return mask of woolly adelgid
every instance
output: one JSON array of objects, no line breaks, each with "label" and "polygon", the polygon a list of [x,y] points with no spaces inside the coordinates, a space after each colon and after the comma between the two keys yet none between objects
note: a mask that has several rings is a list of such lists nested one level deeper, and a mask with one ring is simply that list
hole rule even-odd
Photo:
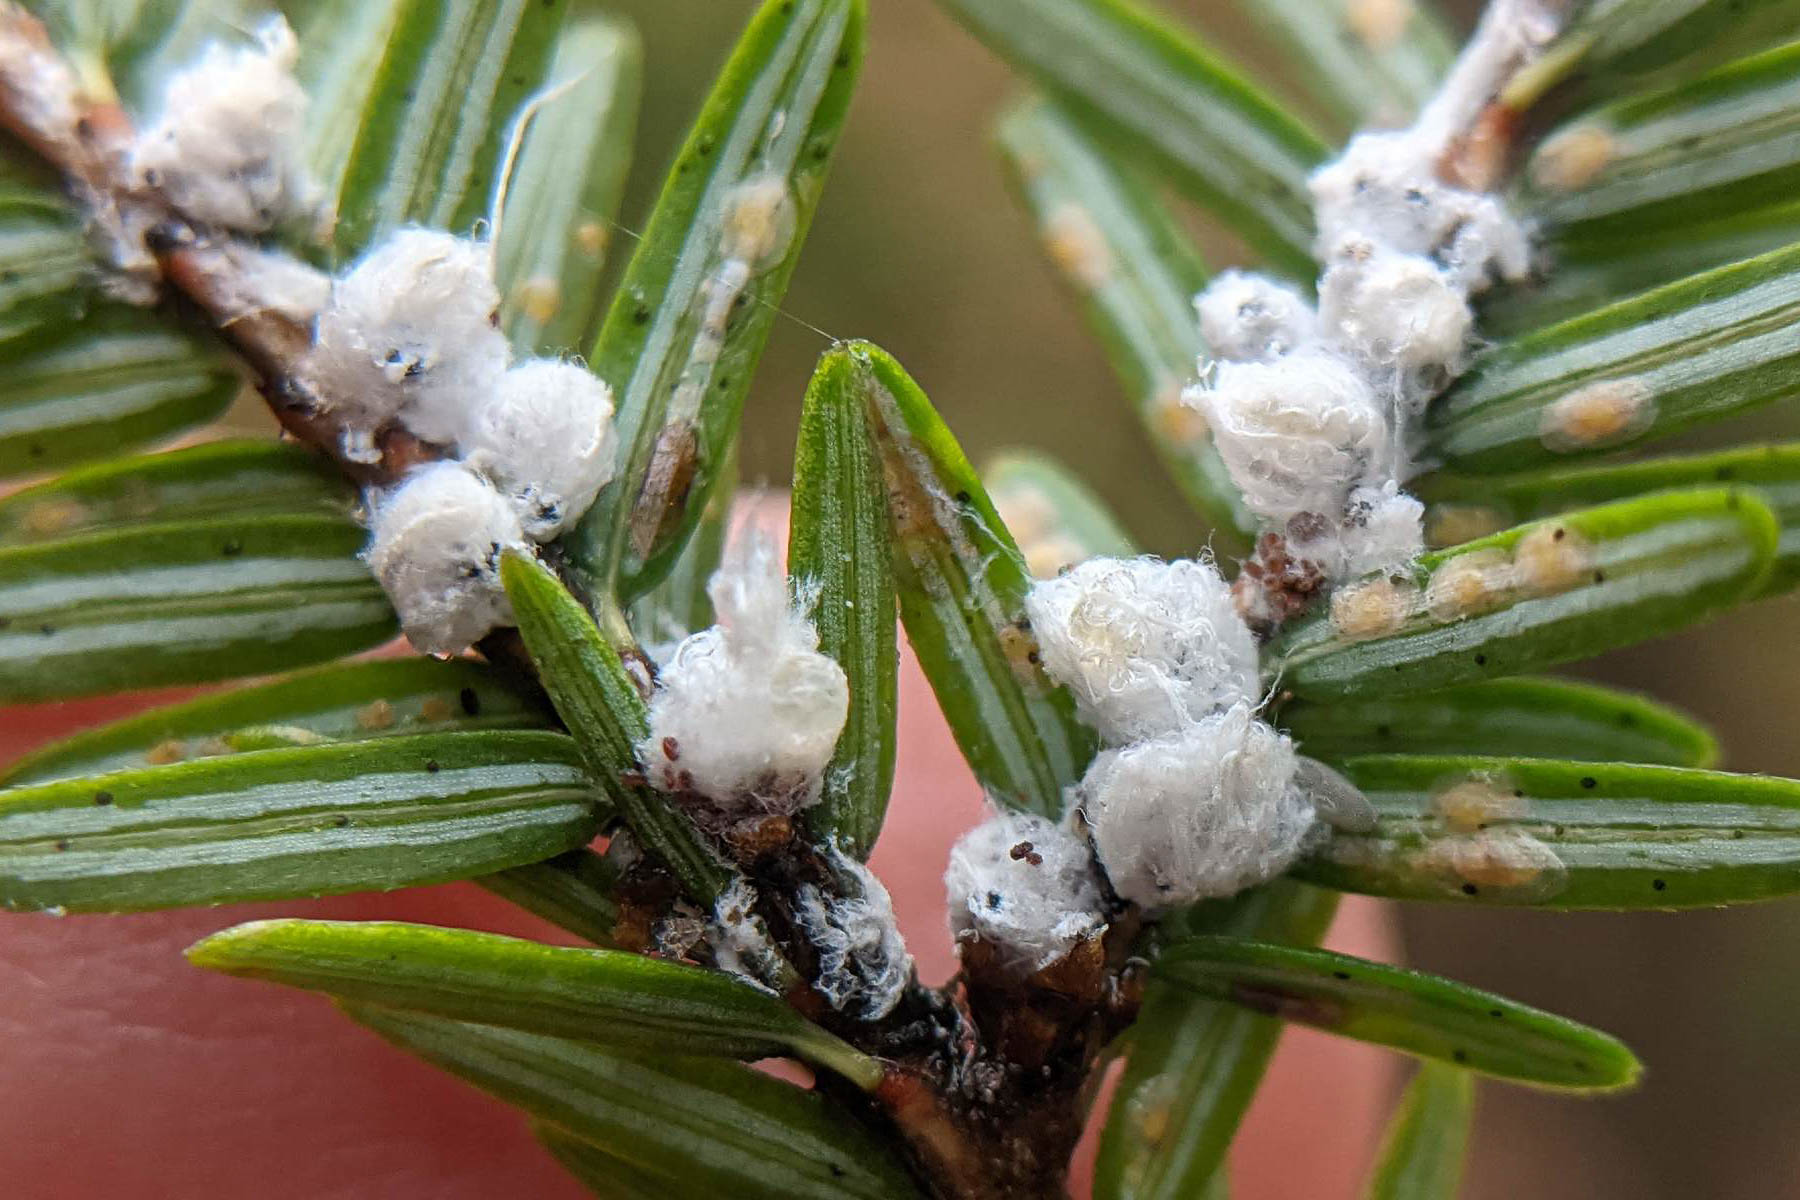
[{"label": "woolly adelgid", "polygon": [[[1453,62],[1439,21],[1416,3],[1258,6],[1321,112],[1355,133],[1340,149],[1182,32],[1118,0],[942,0],[1044,92],[1003,119],[1000,142],[1051,256],[1105,342],[1157,452],[1212,530],[1148,556],[1089,492],[1039,457],[977,473],[914,379],[869,342],[831,344],[804,397],[787,552],[730,518],[744,401],[817,209],[863,51],[862,0],[769,0],[749,22],[643,223],[616,221],[640,54],[628,26],[585,5],[300,5],[228,28],[173,0],[135,5],[0,6],[0,119],[18,151],[0,207],[0,346],[23,401],[0,396],[0,469],[48,476],[0,502],[0,692],[18,702],[267,676],[73,737],[13,765],[0,795],[0,903],[31,912],[135,911],[471,880],[592,948],[398,922],[253,921],[193,947],[200,966],[326,992],[379,1035],[521,1108],[570,1175],[599,1193],[1006,1197],[1056,1193],[1084,1124],[1101,1126],[1096,1197],[1207,1195],[1266,1058],[1275,1023],[1226,1021],[1221,1003],[1383,1044],[1428,1061],[1371,1186],[1455,1175],[1473,1075],[1593,1092],[1632,1084],[1637,1060],[1607,1035],[1451,981],[1316,949],[1338,890],[1457,905],[1631,909],[1751,902],[1795,891],[1792,782],[1713,771],[1710,735],[1647,699],[1528,674],[1682,625],[1800,578],[1782,547],[1796,456],[1777,446],[1692,458],[1595,459],[1791,391],[1795,224],[1773,194],[1792,166],[1761,128],[1793,108],[1792,5],[1496,0]],[[874,849],[897,777],[898,620],[988,806],[939,866],[960,972],[936,987],[900,932],[909,898]],[[290,444],[219,442],[112,459],[211,419],[248,372]],[[1195,201],[1247,249],[1209,275],[1161,204],[1166,189]],[[810,1067],[804,1088],[745,1065],[774,1056]],[[616,287],[602,275],[609,230],[632,235]],[[1123,1058],[1117,1093],[1089,1114],[1101,1068]],[[400,630],[416,654],[353,661]],[[895,813],[928,812],[937,798],[903,786]]]}]

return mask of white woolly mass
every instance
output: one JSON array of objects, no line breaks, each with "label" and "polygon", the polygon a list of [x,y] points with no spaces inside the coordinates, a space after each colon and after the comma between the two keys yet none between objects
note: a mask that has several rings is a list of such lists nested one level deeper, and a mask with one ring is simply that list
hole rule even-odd
[{"label": "white woolly mass", "polygon": [[[1470,297],[1498,281],[1522,280],[1531,270],[1530,230],[1492,193],[1500,161],[1473,132],[1505,82],[1538,56],[1561,28],[1565,7],[1556,0],[1493,0],[1469,45],[1409,129],[1362,133],[1308,179],[1317,232],[1313,253],[1323,265],[1316,319],[1296,292],[1270,280],[1227,272],[1196,299],[1202,333],[1224,362],[1201,363],[1202,382],[1183,396],[1207,418],[1219,454],[1251,511],[1285,539],[1279,549],[1329,578],[1398,568],[1419,551],[1419,505],[1397,489],[1417,469],[1418,421],[1433,396],[1464,368],[1474,334]],[[1245,612],[1271,624],[1286,615],[1264,587],[1250,586],[1240,593]]]},{"label": "white woolly mass", "polygon": [[1158,739],[1100,753],[1080,784],[1081,809],[1089,825],[1099,861],[1118,894],[1151,910],[1234,894],[1282,873],[1300,854],[1315,820],[1312,805],[1295,785],[1296,755],[1289,739],[1253,716],[1249,705],[1241,705]]},{"label": "white woolly mass", "polygon": [[1352,492],[1347,507],[1347,518],[1339,530],[1343,562],[1338,573],[1340,577],[1351,578],[1375,572],[1392,570],[1416,559],[1424,550],[1424,504],[1391,482],[1380,488],[1360,488]]},{"label": "white woolly mass", "polygon": [[1225,707],[1254,698],[1259,688],[1255,639],[1234,608],[1228,584],[1209,560],[1162,561],[1149,557],[1132,559],[1095,558],[1033,585],[1024,603],[1046,672],[1071,689],[1083,718],[1110,743],[1117,744],[1163,734]]},{"label": "white woolly mass", "polygon": [[779,957],[765,924],[755,912],[757,894],[753,885],[742,876],[735,876],[721,892],[714,904],[713,919],[704,930],[704,938],[713,953],[713,966],[765,991],[771,991],[759,968]]},{"label": "white woolly mass", "polygon": [[791,813],[818,800],[822,774],[832,756],[848,710],[848,682],[839,664],[817,650],[818,637],[810,621],[790,604],[786,581],[766,538],[742,539],[709,583],[709,593],[721,623],[684,639],[658,677],[649,712],[650,734],[639,744],[639,757],[653,785],[667,791],[698,792],[728,815]]},{"label": "white woolly mass", "polygon": [[1532,255],[1529,230],[1521,221],[1511,215],[1498,197],[1482,195],[1477,201],[1465,204],[1461,221],[1447,245],[1438,250],[1434,258],[1466,294],[1478,294],[1496,281],[1517,282],[1530,275]]},{"label": "white woolly mass", "polygon": [[442,462],[417,469],[377,503],[370,525],[371,537],[363,556],[391,599],[410,643],[423,653],[459,652],[493,629],[511,622],[511,610],[498,576],[501,551],[525,546],[523,532],[511,505],[485,481],[458,463]]},{"label": "white woolly mass", "polygon": [[[305,373],[324,406],[341,413],[345,421],[365,442],[383,425],[397,418],[415,435],[427,441],[452,445],[467,432],[474,409],[492,395],[509,361],[509,344],[493,321],[501,299],[493,277],[489,245],[438,231],[407,227],[376,245],[333,287],[330,301],[319,317]],[[373,459],[372,444],[346,448]]]},{"label": "white woolly mass", "polygon": [[847,856],[833,852],[834,867],[849,894],[829,899],[814,885],[802,885],[795,894],[794,916],[820,957],[815,989],[837,1010],[869,1021],[885,1017],[899,1002],[912,975],[913,961],[900,933],[887,889],[867,867]]},{"label": "white woolly mass", "polygon": [[1474,319],[1464,294],[1441,269],[1423,257],[1379,249],[1365,239],[1353,236],[1340,244],[1320,282],[1320,320],[1342,342],[1373,363],[1415,369],[1435,367],[1457,370],[1466,351]]},{"label": "white woolly mass", "polygon": [[1397,571],[1417,558],[1424,550],[1424,505],[1392,481],[1380,486],[1362,486],[1351,490],[1340,519],[1309,538],[1288,537],[1288,552],[1315,564],[1331,579],[1349,580],[1373,573]]},{"label": "white woolly mass", "polygon": [[1087,844],[1066,829],[1036,815],[1003,810],[964,834],[952,848],[945,877],[950,923],[959,942],[974,938],[994,944],[1005,962],[1027,974],[1052,964],[1083,940],[1105,929],[1101,888]]},{"label": "white woolly mass", "polygon": [[527,535],[540,542],[551,539],[569,522],[581,516],[615,472],[616,442],[611,388],[577,364],[551,360],[534,360],[513,366],[500,377],[493,393],[477,408],[461,443],[467,464],[487,475],[513,502]]},{"label": "white woolly mass", "polygon": [[215,41],[207,45],[197,62],[174,75],[166,86],[158,119],[138,137],[132,152],[131,169],[140,183],[162,192],[173,206],[193,219],[231,230],[261,233],[289,215],[314,206],[318,189],[305,174],[301,145],[307,96],[292,72],[299,53],[296,36],[283,18],[275,15],[260,26],[254,46],[230,46]]},{"label": "white woolly mass", "polygon": [[1351,486],[1366,479],[1391,477],[1395,452],[1384,407],[1378,402],[1367,376],[1347,356],[1326,348],[1309,346],[1270,363],[1215,363],[1210,378],[1186,390],[1183,400],[1199,409],[1211,428],[1214,444],[1251,511],[1278,525],[1303,512],[1336,517]]},{"label": "white woolly mass", "polygon": [[1310,304],[1296,289],[1254,273],[1231,270],[1219,274],[1194,300],[1202,334],[1210,353],[1222,359],[1248,361],[1275,359],[1317,336],[1317,319]]},{"label": "white woolly mass", "polygon": [[1466,292],[1480,292],[1494,279],[1523,279],[1530,267],[1530,241],[1523,224],[1510,216],[1497,198],[1444,184],[1436,177],[1439,148],[1413,131],[1363,133],[1352,139],[1340,157],[1316,170],[1309,180],[1318,231],[1314,254],[1326,262],[1348,236],[1364,239],[1387,251],[1429,258],[1449,273]]},{"label": "white woolly mass", "polygon": [[303,326],[313,321],[329,299],[332,283],[330,277],[310,265],[281,251],[264,249],[246,241],[230,241],[217,247],[231,269],[220,272],[222,288],[216,298],[217,311],[228,321],[271,312]]}]

